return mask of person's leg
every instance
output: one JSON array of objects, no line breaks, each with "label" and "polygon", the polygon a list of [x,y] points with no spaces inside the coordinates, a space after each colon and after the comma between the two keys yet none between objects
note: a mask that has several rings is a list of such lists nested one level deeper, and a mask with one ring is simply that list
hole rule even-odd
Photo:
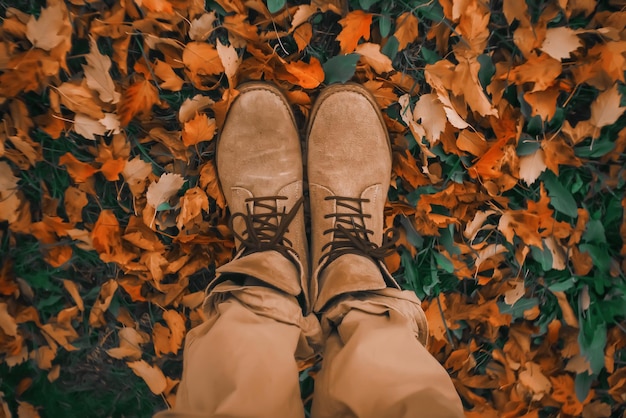
[{"label": "person's leg", "polygon": [[312,414],[313,418],[348,417],[370,418],[383,417],[398,418],[402,417],[413,418],[463,417],[463,409],[458,395],[447,372],[426,349],[420,339],[426,331],[424,315],[412,292],[402,292],[395,289],[388,289],[378,294],[356,295],[344,298],[324,314],[324,326],[327,336],[322,368],[315,381],[315,394]]},{"label": "person's leg", "polygon": [[302,314],[310,310],[307,288],[303,285],[308,275],[308,259],[303,210],[303,171],[299,135],[289,104],[277,88],[264,83],[255,83],[241,86],[237,97],[230,108],[217,145],[217,169],[219,180],[231,213],[231,222],[237,253],[233,260],[217,269],[217,277],[208,287],[204,307],[208,321],[188,333],[184,354],[183,376],[174,409],[158,416],[165,417],[203,416],[216,418],[253,417],[303,417],[304,412],[300,396],[296,358],[305,358],[313,354],[312,345],[319,334],[319,323],[314,316]]},{"label": "person's leg", "polygon": [[[207,321],[190,331],[186,339],[182,381],[178,389],[176,404],[173,410],[159,414],[157,418],[204,417],[222,418],[275,417],[305,417],[301,399],[297,367],[294,356],[306,357],[312,353],[306,341],[306,331],[315,332],[318,325],[311,317],[303,317],[300,307],[294,298],[279,291],[264,287],[240,286],[224,282],[213,294],[206,309],[208,316]],[[224,296],[227,300],[220,300]]]},{"label": "person's leg", "polygon": [[355,85],[333,85],[321,93],[311,113],[307,140],[308,160],[307,164],[311,206],[312,265],[311,296],[314,301],[314,311],[321,315],[326,343],[322,368],[316,379],[312,415],[316,418],[336,417],[463,417],[460,399],[446,371],[424,348],[427,331],[425,316],[415,295],[410,292],[402,292],[382,261],[386,251],[394,247],[393,235],[385,234],[383,212],[390,180],[391,166],[391,149],[384,121],[373,97],[363,87]]}]

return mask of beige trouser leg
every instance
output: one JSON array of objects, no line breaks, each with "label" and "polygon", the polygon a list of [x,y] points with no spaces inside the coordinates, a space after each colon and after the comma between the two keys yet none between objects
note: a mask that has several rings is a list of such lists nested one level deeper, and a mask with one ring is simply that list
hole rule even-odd
[{"label": "beige trouser leg", "polygon": [[426,329],[425,317],[413,292],[401,292],[395,289],[387,289],[375,295],[369,294],[348,296],[322,316],[322,325],[327,336],[322,369],[316,378],[312,412],[312,418],[348,417],[371,418],[464,417],[462,404],[447,372],[428,352],[417,338],[424,342]]},{"label": "beige trouser leg", "polygon": [[314,353],[309,343],[319,337],[319,324],[313,316],[304,318],[296,299],[281,292],[263,287],[237,287],[226,282],[214,289],[205,306],[208,320],[188,333],[185,344],[183,374],[174,410],[157,413],[158,418],[187,417],[240,418],[304,418],[304,411],[301,399],[296,358],[306,358]]},{"label": "beige trouser leg", "polygon": [[[295,299],[281,292],[262,287],[237,287],[226,282],[215,289],[205,305],[208,320],[188,333],[185,345],[183,379],[177,393],[175,409],[157,414],[158,418],[203,417],[225,418],[238,417],[304,418],[295,358],[306,358],[313,354],[312,346],[318,346],[320,334],[319,323],[312,317],[303,317]],[[322,368],[316,378],[312,414],[314,418],[338,418],[463,417],[460,400],[445,369],[429,354],[422,344],[426,335],[425,318],[414,293],[388,289],[345,297],[322,316],[322,326],[327,337]]]}]

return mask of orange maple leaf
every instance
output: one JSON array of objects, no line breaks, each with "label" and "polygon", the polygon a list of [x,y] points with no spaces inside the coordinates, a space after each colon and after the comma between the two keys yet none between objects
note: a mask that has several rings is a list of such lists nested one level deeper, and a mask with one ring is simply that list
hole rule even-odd
[{"label": "orange maple leaf", "polygon": [[312,56],[309,64],[302,61],[298,61],[289,63],[285,63],[284,69],[286,70],[287,74],[282,75],[286,80],[307,89],[311,89],[316,87],[323,82],[325,75],[319,60],[313,57]]},{"label": "orange maple leaf", "polygon": [[122,98],[119,104],[118,110],[118,114],[120,118],[120,125],[125,126],[137,115],[144,112],[149,112],[152,108],[152,106],[160,102],[158,92],[154,85],[149,81],[144,79],[144,80],[137,82],[130,86],[125,90]]},{"label": "orange maple leaf", "polygon": [[372,21],[373,15],[360,10],[356,10],[351,12],[344,18],[339,21],[343,28],[343,29],[336,39],[340,42],[341,53],[350,53],[354,51],[360,39],[363,38],[368,41],[370,37],[370,28]]}]

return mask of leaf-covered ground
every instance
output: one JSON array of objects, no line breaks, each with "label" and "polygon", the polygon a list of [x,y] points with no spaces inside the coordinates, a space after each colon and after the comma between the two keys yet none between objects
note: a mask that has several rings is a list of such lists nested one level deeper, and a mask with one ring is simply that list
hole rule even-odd
[{"label": "leaf-covered ground", "polygon": [[[384,112],[393,143],[394,167],[385,219],[401,231],[396,253],[385,260],[403,285],[420,296],[431,325],[430,350],[449,371],[470,417],[618,417],[626,411],[626,196],[626,116],[626,5],[623,0],[353,0],[347,1],[224,0],[7,0],[0,2],[0,320],[0,416],[148,416],[175,403],[185,333],[202,319],[202,290],[232,254],[233,244],[214,166],[215,138],[240,81],[264,79],[278,84],[292,102],[300,123],[305,121],[313,99],[326,84],[353,80],[371,89]],[[319,361],[301,364],[303,399],[308,405]]]}]

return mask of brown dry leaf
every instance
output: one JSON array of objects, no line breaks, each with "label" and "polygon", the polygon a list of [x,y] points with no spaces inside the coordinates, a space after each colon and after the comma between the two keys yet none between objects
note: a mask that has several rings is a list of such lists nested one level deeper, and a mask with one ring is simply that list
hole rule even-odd
[{"label": "brown dry leaf", "polygon": [[561,90],[557,87],[551,87],[544,91],[530,92],[525,93],[524,96],[525,101],[531,106],[532,116],[541,116],[542,120],[547,121],[551,120],[555,115],[557,107],[557,100]]},{"label": "brown dry leaf", "polygon": [[562,312],[563,318],[566,324],[572,327],[577,328],[579,327],[578,319],[567,299],[567,297],[564,292],[560,291],[555,291],[551,292],[557,297],[557,300]]},{"label": "brown dry leaf", "polygon": [[553,388],[552,398],[556,401],[562,404],[561,411],[565,414],[573,416],[578,416],[582,413],[584,405],[589,403],[594,396],[594,389],[590,390],[586,399],[582,402],[579,401],[575,392],[573,377],[567,374],[556,376],[551,376],[550,378]]},{"label": "brown dry leaf", "polygon": [[414,108],[413,117],[415,121],[421,120],[421,124],[426,132],[426,137],[432,145],[438,141],[441,135],[445,130],[447,118],[442,104],[434,94],[423,94],[420,97]]},{"label": "brown dry leaf", "polygon": [[125,327],[118,332],[119,343],[119,347],[114,348],[107,350],[107,354],[112,357],[118,359],[124,359],[139,360],[143,353],[140,345],[148,342],[148,336],[130,327]]},{"label": "brown dry leaf", "polygon": [[540,49],[554,58],[558,60],[561,60],[570,58],[570,54],[583,45],[581,40],[577,35],[579,31],[564,26],[560,27],[547,29],[545,39]]},{"label": "brown dry leaf", "polygon": [[418,19],[412,12],[405,12],[396,18],[395,24],[397,25],[393,35],[398,41],[398,51],[404,50],[408,44],[416,40],[418,36]]},{"label": "brown dry leaf", "polygon": [[241,62],[241,60],[235,48],[231,45],[226,46],[221,43],[218,38],[216,47],[218,55],[220,59],[231,88],[235,88],[237,85],[237,77],[236,77],[238,68]]},{"label": "brown dry leaf", "polygon": [[313,89],[320,85],[324,80],[325,76],[320,62],[316,57],[311,57],[310,62],[308,64],[302,61],[298,61],[284,64],[284,68],[286,71],[285,79],[306,89]]},{"label": "brown dry leaf", "polygon": [[209,36],[213,30],[213,24],[216,19],[216,14],[213,10],[212,12],[203,14],[199,17],[195,19],[192,19],[188,35],[194,41],[205,41]]},{"label": "brown dry leaf", "polygon": [[161,12],[165,14],[173,14],[174,12],[172,4],[167,0],[133,0],[139,7],[144,7],[150,11],[155,12]]},{"label": "brown dry leaf", "polygon": [[185,81],[178,76],[174,71],[170,65],[160,60],[156,60],[154,68],[154,73],[162,82],[158,85],[163,89],[174,91],[180,91],[184,85]]},{"label": "brown dry leaf", "polygon": [[37,409],[31,404],[27,402],[23,401],[18,401],[19,405],[17,409],[18,418],[40,418],[40,415]]},{"label": "brown dry leaf", "polygon": [[542,372],[541,366],[533,362],[527,362],[524,366],[524,370],[519,373],[519,382],[527,388],[531,392],[533,400],[538,401],[542,399],[545,395],[549,394],[552,387],[551,383]]},{"label": "brown dry leaf", "polygon": [[200,178],[199,182],[201,187],[205,190],[208,196],[215,200],[217,204],[221,209],[225,209],[225,199],[221,190],[217,176],[216,170],[213,162],[209,161],[203,165],[200,172]]},{"label": "brown dry leaf", "polygon": [[194,224],[193,220],[201,216],[203,210],[208,213],[209,207],[208,197],[205,192],[199,187],[195,187],[186,191],[185,195],[181,198],[180,202],[181,210],[176,220],[178,228],[181,232],[185,226],[193,226]]},{"label": "brown dry leaf", "polygon": [[362,38],[366,40],[366,41],[370,39],[370,28],[372,21],[373,15],[360,10],[356,10],[347,14],[345,18],[341,19],[339,22],[343,28],[339,35],[336,38],[340,45],[341,53],[344,54],[352,53],[358,45],[358,41]]},{"label": "brown dry leaf", "polygon": [[483,116],[498,116],[498,111],[492,105],[485,93],[481,85],[478,77],[478,73],[480,69],[480,63],[474,58],[461,60],[454,70],[454,78],[452,82],[451,89],[456,96],[463,95],[469,107]]},{"label": "brown dry leaf", "polygon": [[17,324],[14,317],[11,316],[8,312],[8,305],[5,303],[0,303],[0,328],[6,335],[15,337],[17,334]]},{"label": "brown dry leaf", "polygon": [[178,351],[182,346],[182,342],[186,333],[185,319],[180,313],[174,310],[166,310],[163,314],[163,318],[166,322],[171,333],[170,346],[171,350],[175,355]]},{"label": "brown dry leaf", "polygon": [[291,26],[289,30],[290,34],[292,32],[301,25],[306,22],[307,22],[310,17],[317,12],[317,8],[313,5],[309,5],[303,4],[305,5],[300,5],[294,14],[291,22]]},{"label": "brown dry leaf", "polygon": [[357,46],[355,52],[360,54],[363,61],[369,65],[379,74],[393,71],[392,62],[390,58],[380,52],[380,45],[373,43],[364,43]]},{"label": "brown dry leaf", "polygon": [[591,116],[590,120],[591,124],[597,128],[596,137],[599,135],[599,131],[602,127],[614,124],[626,109],[626,106],[620,106],[621,96],[617,88],[617,84],[613,84],[611,88],[599,94],[595,101],[591,105]]},{"label": "brown dry leaf", "polygon": [[151,110],[153,105],[160,103],[158,92],[154,85],[149,81],[144,79],[133,84],[124,91],[122,98],[119,103],[118,110],[118,114],[121,126],[127,126],[130,121],[137,115],[141,113],[149,113]]},{"label": "brown dry leaf", "polygon": [[73,112],[87,115],[94,119],[99,120],[105,116],[103,111],[100,105],[96,103],[96,99],[94,93],[87,87],[85,83],[66,82],[57,87],[55,91],[59,94],[61,103]]},{"label": "brown dry leaf", "polygon": [[92,230],[91,235],[93,246],[99,253],[108,254],[112,254],[119,250],[121,246],[121,241],[119,224],[114,214],[111,210],[102,210]]},{"label": "brown dry leaf", "polygon": [[111,279],[103,284],[98,297],[94,303],[89,315],[89,322],[90,326],[98,328],[107,324],[107,322],[104,317],[104,314],[108,309],[111,303],[113,297],[118,287],[118,283],[113,279]]},{"label": "brown dry leaf", "polygon": [[15,222],[18,218],[18,210],[21,204],[21,201],[17,193],[18,188],[17,185],[19,179],[13,175],[10,165],[4,161],[0,161],[0,221],[7,221],[11,223]]},{"label": "brown dry leaf", "polygon": [[183,186],[185,180],[181,175],[172,173],[163,173],[158,181],[152,182],[148,187],[146,195],[147,203],[157,211],[160,205],[168,201],[172,197],[177,194],[178,190]]},{"label": "brown dry leaf", "polygon": [[540,148],[536,150],[536,151],[529,155],[521,156],[519,159],[519,177],[529,186],[534,183],[547,167],[545,161],[544,151]]},{"label": "brown dry leaf", "polygon": [[216,123],[215,119],[209,117],[205,114],[197,114],[194,118],[183,124],[182,139],[185,146],[193,146],[201,142],[212,140],[215,134],[216,128]]},{"label": "brown dry leaf", "polygon": [[65,19],[66,11],[65,6],[63,2],[57,2],[42,10],[38,19],[32,15],[26,26],[26,36],[33,46],[48,51],[54,48],[62,42],[66,40],[66,35],[62,34],[67,23]]},{"label": "brown dry leaf", "polygon": [[69,152],[62,155],[59,159],[59,165],[65,165],[68,173],[75,183],[83,183],[95,174],[98,170],[89,164],[78,160]]},{"label": "brown dry leaf", "polygon": [[105,126],[99,121],[81,113],[76,113],[74,120],[74,128],[76,133],[82,136],[87,139],[96,140],[96,138],[94,135],[102,136],[106,134],[107,130]]},{"label": "brown dry leaf", "polygon": [[307,22],[301,25],[293,32],[293,36],[296,43],[298,47],[298,52],[302,52],[309,44],[312,38],[313,33],[311,24]]},{"label": "brown dry leaf", "polygon": [[119,100],[121,96],[116,90],[115,85],[109,71],[111,67],[111,61],[109,57],[100,53],[95,39],[90,38],[90,52],[85,57],[87,64],[83,66],[86,82],[88,87],[98,92],[100,100],[106,103],[116,104]]},{"label": "brown dry leaf", "polygon": [[[463,42],[461,42],[454,47],[456,55],[476,56],[484,52],[490,33],[488,26],[490,17],[490,10],[484,3],[476,0],[472,0],[467,2],[461,13],[459,10],[460,19],[459,24],[456,29],[463,39]],[[455,5],[459,3],[455,2]]]},{"label": "brown dry leaf", "polygon": [[78,308],[82,313],[84,310],[84,305],[83,300],[80,294],[80,292],[76,283],[70,280],[64,279],[63,282],[64,287],[72,297]]},{"label": "brown dry leaf", "polygon": [[186,45],[182,55],[182,59],[192,83],[198,88],[204,89],[204,82],[203,77],[220,74],[224,72],[224,68],[216,48],[212,45],[204,42],[189,42]]},{"label": "brown dry leaf", "polygon": [[145,360],[141,360],[126,363],[132,369],[135,374],[143,379],[154,394],[157,395],[161,394],[166,388],[167,382],[163,373],[157,366],[151,366]]},{"label": "brown dry leaf", "polygon": [[178,118],[179,122],[183,123],[187,122],[193,118],[201,111],[208,107],[213,105],[216,103],[208,96],[199,94],[191,98],[187,98],[180,106]]},{"label": "brown dry leaf", "polygon": [[137,197],[144,191],[149,176],[152,172],[152,164],[145,162],[138,156],[137,156],[131,160],[126,162],[122,174],[130,189],[134,196]]}]

